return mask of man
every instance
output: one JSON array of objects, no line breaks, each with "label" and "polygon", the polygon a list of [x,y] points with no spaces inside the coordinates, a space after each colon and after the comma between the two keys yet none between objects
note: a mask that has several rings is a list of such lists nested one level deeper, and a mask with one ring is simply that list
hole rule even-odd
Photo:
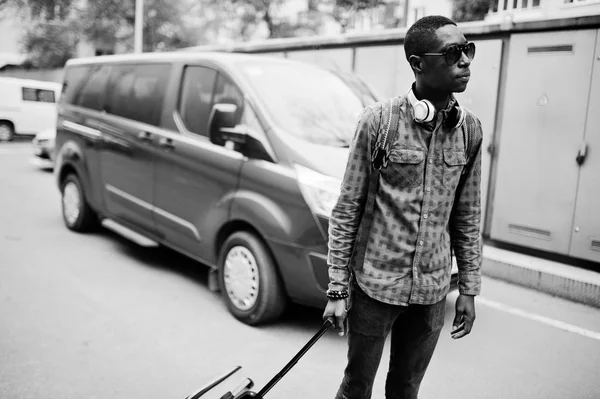
[{"label": "man", "polygon": [[[334,317],[338,334],[343,335],[348,327],[348,362],[336,399],[367,399],[371,397],[373,383],[381,358],[386,338],[391,331],[391,354],[385,389],[387,398],[417,398],[419,387],[435,348],[444,322],[446,296],[450,286],[452,249],[456,257],[459,271],[459,293],[451,338],[462,338],[471,332],[475,317],[474,296],[480,293],[481,277],[480,215],[481,125],[476,117],[460,107],[452,93],[466,90],[470,75],[470,65],[475,53],[474,44],[468,42],[454,22],[442,16],[427,16],[415,22],[406,33],[404,46],[407,59],[416,77],[409,94],[395,98],[397,129],[388,133],[393,138],[386,161],[376,175],[372,160],[380,126],[389,126],[391,108],[386,101],[367,107],[360,115],[338,201],[330,218],[328,259],[330,281],[324,318]],[[371,178],[376,178],[376,190],[371,188]]]}]

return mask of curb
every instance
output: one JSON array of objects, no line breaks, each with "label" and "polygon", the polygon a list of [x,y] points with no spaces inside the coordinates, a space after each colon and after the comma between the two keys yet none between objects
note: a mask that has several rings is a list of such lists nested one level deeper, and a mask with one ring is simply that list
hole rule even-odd
[{"label": "curb", "polygon": [[500,280],[530,288],[579,303],[600,308],[600,273],[595,272],[567,265],[484,245],[483,254],[482,274]]}]

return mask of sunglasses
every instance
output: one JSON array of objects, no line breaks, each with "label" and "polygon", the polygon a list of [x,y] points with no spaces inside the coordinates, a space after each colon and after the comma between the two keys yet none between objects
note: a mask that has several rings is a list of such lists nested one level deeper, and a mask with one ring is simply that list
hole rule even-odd
[{"label": "sunglasses", "polygon": [[416,55],[437,56],[444,56],[447,64],[449,66],[456,64],[461,58],[463,53],[471,60],[474,58],[476,49],[474,42],[469,42],[465,44],[454,45],[449,46],[445,51],[437,53],[421,53]]}]

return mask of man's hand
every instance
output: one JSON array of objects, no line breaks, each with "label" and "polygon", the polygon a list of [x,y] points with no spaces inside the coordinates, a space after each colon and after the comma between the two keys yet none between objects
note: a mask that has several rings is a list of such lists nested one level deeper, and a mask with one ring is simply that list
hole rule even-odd
[{"label": "man's hand", "polygon": [[462,295],[462,294],[457,297],[455,308],[455,316],[451,333],[452,339],[458,339],[468,335],[471,331],[475,318],[475,312],[474,295]]},{"label": "man's hand", "polygon": [[335,329],[339,336],[344,336],[346,332],[346,325],[347,311],[348,299],[336,299],[334,300],[330,299],[327,304],[323,316],[323,321],[329,318],[333,318]]}]

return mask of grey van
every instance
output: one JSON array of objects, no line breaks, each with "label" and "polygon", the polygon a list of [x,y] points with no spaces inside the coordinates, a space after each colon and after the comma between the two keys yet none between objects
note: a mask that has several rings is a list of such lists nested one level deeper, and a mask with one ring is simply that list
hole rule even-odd
[{"label": "grey van", "polygon": [[210,266],[209,287],[220,290],[230,312],[240,321],[253,325],[276,320],[288,301],[314,306],[324,306],[328,277],[326,260],[328,217],[337,198],[357,117],[363,108],[378,99],[368,87],[354,75],[336,73],[308,64],[258,55],[199,52],[105,56],[67,61],[63,89],[58,109],[55,174],[62,196],[63,219],[69,230],[85,231],[100,223],[144,246],[164,245]]}]

